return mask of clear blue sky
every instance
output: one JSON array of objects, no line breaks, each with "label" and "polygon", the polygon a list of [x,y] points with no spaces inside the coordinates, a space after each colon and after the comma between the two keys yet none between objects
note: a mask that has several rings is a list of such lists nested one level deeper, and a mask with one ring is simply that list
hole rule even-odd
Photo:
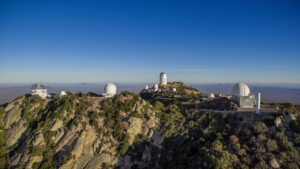
[{"label": "clear blue sky", "polygon": [[102,82],[110,81],[119,82],[153,82],[158,80],[158,74],[162,71],[167,72],[170,80],[179,80],[191,83],[232,82],[241,81],[259,83],[276,83],[281,82],[300,83],[300,0],[254,0],[194,1],[190,0],[154,1],[142,0],[132,1],[126,0],[114,1],[83,1],[41,0],[34,1],[28,0],[0,0],[0,83],[25,82]]}]

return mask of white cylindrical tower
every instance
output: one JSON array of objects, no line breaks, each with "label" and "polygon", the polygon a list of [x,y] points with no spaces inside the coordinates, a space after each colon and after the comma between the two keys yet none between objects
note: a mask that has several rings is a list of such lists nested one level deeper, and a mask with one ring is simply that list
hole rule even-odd
[{"label": "white cylindrical tower", "polygon": [[165,72],[161,72],[160,75],[160,85],[167,85],[167,76]]},{"label": "white cylindrical tower", "polygon": [[149,89],[148,85],[146,85],[144,89],[147,90]]},{"label": "white cylindrical tower", "polygon": [[158,84],[154,84],[154,88],[153,86],[155,92],[156,92],[160,89],[159,88]]},{"label": "white cylindrical tower", "polygon": [[261,105],[261,93],[258,93],[257,95],[256,108],[256,113],[259,114],[260,113]]}]

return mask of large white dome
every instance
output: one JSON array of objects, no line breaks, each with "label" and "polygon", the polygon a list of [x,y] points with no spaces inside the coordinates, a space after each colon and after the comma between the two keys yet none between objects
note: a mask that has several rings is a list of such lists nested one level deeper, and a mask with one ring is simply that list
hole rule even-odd
[{"label": "large white dome", "polygon": [[117,92],[117,88],[115,84],[113,83],[108,83],[106,84],[104,89],[106,94],[109,95],[115,95]]},{"label": "large white dome", "polygon": [[249,96],[250,94],[250,90],[247,84],[243,83],[239,83],[235,84],[232,91],[232,95],[235,96]]}]

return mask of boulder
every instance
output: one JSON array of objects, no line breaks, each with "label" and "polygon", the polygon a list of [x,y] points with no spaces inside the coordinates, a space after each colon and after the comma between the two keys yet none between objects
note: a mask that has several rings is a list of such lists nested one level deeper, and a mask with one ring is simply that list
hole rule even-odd
[{"label": "boulder", "polygon": [[56,120],[52,123],[52,124],[50,128],[50,131],[56,131],[63,126],[63,121],[58,119]]},{"label": "boulder", "polygon": [[34,139],[33,146],[41,146],[45,145],[44,137],[42,133],[38,133],[35,137]]},{"label": "boulder", "polygon": [[139,118],[134,117],[130,117],[129,121],[130,125],[128,130],[127,131],[128,137],[129,135],[129,139],[128,141],[130,145],[132,144],[137,134],[140,134],[142,131],[143,120]]},{"label": "boulder", "polygon": [[150,128],[154,128],[156,126],[155,119],[153,116],[146,122],[146,125]]},{"label": "boulder", "polygon": [[73,148],[72,155],[73,157],[78,158],[82,155],[84,143],[86,133],[84,130],[77,139],[75,144]]},{"label": "boulder", "polygon": [[27,163],[26,169],[31,169],[33,164],[36,163],[40,162],[44,159],[43,158],[42,156],[33,156],[35,157],[31,157]]},{"label": "boulder", "polygon": [[7,129],[10,127],[11,127],[11,125],[17,122],[21,119],[21,110],[19,105],[14,107],[13,107],[10,109],[9,110],[5,115],[3,120],[4,124],[4,128]]},{"label": "boulder", "polygon": [[146,136],[148,134],[149,130],[149,129],[147,126],[143,126],[142,133],[142,135]]},{"label": "boulder", "polygon": [[276,117],[275,121],[274,122],[275,126],[277,127],[281,127],[282,125],[282,121],[281,117]]},{"label": "boulder", "polygon": [[24,127],[25,123],[25,121],[24,120],[20,120],[16,125],[9,129],[7,133],[8,133],[7,137],[6,138],[6,143],[8,146],[12,146],[13,145],[19,140],[22,135],[26,130],[28,128]]},{"label": "boulder", "polygon": [[280,168],[280,166],[276,159],[272,159],[272,161],[271,159],[269,163],[271,167],[277,169],[275,168]]},{"label": "boulder", "polygon": [[84,168],[87,169],[100,169],[104,168],[101,166],[106,165],[112,166],[117,163],[117,159],[116,157],[111,155],[107,153],[102,153],[104,154],[99,154],[96,156],[90,161],[89,162]]}]

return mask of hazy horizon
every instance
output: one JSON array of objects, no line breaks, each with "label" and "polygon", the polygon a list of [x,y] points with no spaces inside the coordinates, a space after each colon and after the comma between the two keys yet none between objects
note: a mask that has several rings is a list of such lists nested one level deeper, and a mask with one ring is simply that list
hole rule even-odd
[{"label": "hazy horizon", "polygon": [[[300,105],[300,86],[282,86],[284,87],[276,86],[257,85],[249,84],[250,89],[251,93],[255,94],[259,91],[262,95],[262,101],[267,102],[288,102]],[[82,84],[78,83],[68,83],[62,84],[54,83],[56,84],[50,83],[46,86],[49,93],[54,93],[58,94],[62,90],[68,91],[74,93],[81,92],[86,93],[91,92],[99,94],[103,93],[104,89],[105,83],[86,83]],[[21,85],[0,85],[0,105],[10,101],[14,99],[18,96],[20,96],[30,92],[31,84]],[[231,94],[231,91],[234,84],[188,84],[186,85],[191,86],[199,90],[204,94],[210,93],[214,93]],[[146,84],[150,87],[154,84],[148,83],[124,84],[118,82],[117,87],[119,92],[126,90],[133,92],[138,93],[144,88]]]},{"label": "hazy horizon", "polygon": [[[158,83],[158,81],[148,82],[117,82],[110,81],[106,82],[28,82],[24,83],[20,82],[16,83],[15,82],[9,83],[1,83],[0,81],[0,87],[11,87],[26,86],[30,86],[39,83],[43,84],[47,86],[56,85],[95,85],[97,84],[104,85],[109,82],[122,85],[146,85],[150,86],[150,87],[156,83]],[[269,87],[273,87],[292,88],[300,88],[300,83],[287,83],[283,82],[279,83],[248,83],[250,82],[240,81],[246,83],[251,86]],[[194,85],[232,85],[237,83],[239,82],[217,82],[195,83],[191,83],[180,81],[170,81],[173,82],[182,82],[186,84],[187,85],[193,86]]]}]

